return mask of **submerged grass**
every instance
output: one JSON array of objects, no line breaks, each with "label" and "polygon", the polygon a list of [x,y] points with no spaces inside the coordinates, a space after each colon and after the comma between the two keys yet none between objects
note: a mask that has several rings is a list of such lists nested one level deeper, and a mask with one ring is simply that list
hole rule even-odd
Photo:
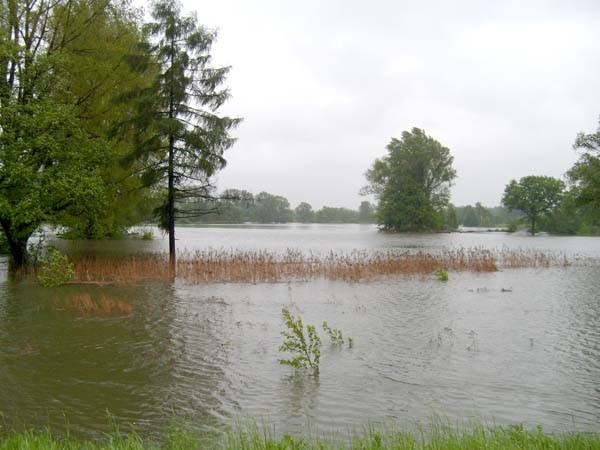
[{"label": "submerged grass", "polygon": [[58,296],[53,299],[55,310],[60,310],[78,313],[80,316],[87,316],[109,318],[116,317],[127,316],[133,313],[133,306],[125,300],[110,297],[106,295],[94,296],[86,292],[77,292],[66,295]]},{"label": "submerged grass", "polygon": [[230,432],[218,437],[207,438],[194,433],[178,429],[166,433],[160,441],[147,440],[136,434],[125,435],[117,433],[96,441],[77,440],[71,437],[60,437],[53,435],[48,431],[42,432],[29,431],[0,436],[0,450],[25,449],[51,449],[55,450],[86,449],[92,450],[99,449],[133,450],[142,449],[182,449],[262,450],[323,449],[398,450],[402,449],[421,450],[459,450],[483,449],[498,450],[525,449],[568,449],[577,450],[600,449],[600,434],[581,433],[547,434],[540,428],[529,430],[520,425],[504,427],[487,427],[479,425],[463,430],[448,426],[436,425],[428,429],[417,432],[397,431],[381,431],[375,428],[370,428],[361,433],[352,433],[345,437],[320,438],[316,437],[293,437],[289,435],[276,436],[257,427]]},{"label": "submerged grass", "polygon": [[[181,254],[177,261],[177,279],[185,283],[196,284],[225,282],[234,283],[245,283],[299,281],[314,279],[338,280],[356,282],[397,275],[432,275],[439,271],[456,271],[491,272],[504,268],[566,266],[571,264],[564,255],[540,252],[532,250],[517,250],[511,249],[491,250],[479,248],[447,249],[431,253],[422,251],[354,251],[347,253],[331,252],[325,255],[305,254],[300,251],[288,250],[282,253],[266,251],[221,250],[213,249]],[[169,280],[168,257],[162,253],[121,257],[91,256],[81,256],[73,259],[74,283],[135,283],[151,280]]]}]

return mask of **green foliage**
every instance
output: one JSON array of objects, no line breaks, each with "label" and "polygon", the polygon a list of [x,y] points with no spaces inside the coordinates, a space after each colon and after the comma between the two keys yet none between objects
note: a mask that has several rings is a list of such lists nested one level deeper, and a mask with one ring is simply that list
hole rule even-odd
[{"label": "green foliage", "polygon": [[595,208],[596,213],[596,217],[600,216],[600,126],[597,131],[591,134],[579,133],[573,148],[583,150],[579,159],[572,168],[568,171],[567,175],[574,188],[575,198],[577,205],[588,205]]},{"label": "green foliage", "polygon": [[124,211],[123,205],[133,203],[130,196],[125,203],[115,203],[115,197],[126,197],[123,192],[134,192],[136,186],[129,183],[118,183],[115,178],[135,179],[117,168],[125,136],[112,140],[109,135],[110,122],[129,113],[125,107],[116,110],[111,103],[112,96],[129,83],[138,84],[140,80],[131,80],[121,58],[139,42],[135,18],[126,3],[115,4],[106,0],[40,2],[12,1],[0,0],[1,17],[0,32],[0,139],[0,221],[10,247],[13,267],[20,268],[27,263],[27,240],[42,223],[65,225],[85,237],[103,234],[117,226],[107,215],[115,215],[114,211]]},{"label": "green foliage", "polygon": [[291,222],[293,218],[293,212],[287,199],[283,197],[270,194],[266,192],[261,192],[254,197],[253,220],[258,223],[284,223]]},{"label": "green foliage", "polygon": [[478,450],[482,449],[497,450],[549,449],[558,450],[587,450],[600,449],[600,433],[545,433],[541,427],[527,428],[520,424],[489,427],[475,424],[467,428],[460,428],[436,422],[413,431],[391,427],[380,429],[373,426],[323,438],[308,433],[294,437],[287,434],[274,434],[271,428],[252,425],[239,427],[216,436],[191,432],[180,427],[163,434],[161,439],[143,437],[135,433],[115,432],[97,440],[80,440],[71,435],[62,437],[53,434],[48,430],[39,432],[31,431],[3,433],[0,439],[0,450],[27,449],[96,450],[195,449],[248,450],[338,450],[343,449],[402,450],[406,449],[417,450]]},{"label": "green foliage", "polygon": [[230,67],[212,67],[211,48],[217,34],[199,25],[195,15],[182,16],[180,4],[174,0],[157,0],[152,5],[151,14],[153,22],[144,25],[144,31],[149,41],[146,46],[147,59],[131,61],[140,71],[150,71],[155,74],[150,85],[134,89],[126,99],[134,101],[137,108],[133,120],[126,122],[136,136],[137,146],[130,159],[143,163],[142,177],[146,185],[159,187],[164,197],[155,211],[160,226],[169,232],[169,250],[172,264],[175,257],[175,243],[174,226],[177,217],[190,217],[200,213],[188,208],[182,216],[176,207],[176,203],[210,196],[212,189],[210,178],[227,163],[222,154],[235,143],[229,132],[241,119],[218,115],[217,111],[229,97],[229,91],[222,87]]},{"label": "green foliage", "polygon": [[295,221],[301,223],[311,223],[315,221],[315,213],[313,210],[311,205],[305,202],[302,202],[295,208],[294,213]]},{"label": "green foliage", "polygon": [[357,223],[360,221],[359,216],[359,212],[347,208],[339,207],[333,207],[325,206],[316,212],[316,223]]},{"label": "green foliage", "polygon": [[590,134],[579,133],[573,148],[583,151],[579,159],[567,173],[569,188],[563,195],[560,204],[549,213],[540,217],[540,227],[552,233],[574,235],[600,235],[600,128],[596,133]]},{"label": "green foliage", "polygon": [[565,186],[562,181],[551,177],[543,176],[526,176],[517,181],[513,180],[506,186],[502,200],[503,205],[512,210],[516,209],[522,211],[526,216],[530,223],[530,231],[533,236],[536,231],[536,224],[540,218],[552,212],[560,203],[562,199]]},{"label": "green foliage", "polygon": [[62,255],[56,248],[52,248],[49,253],[48,257],[44,259],[38,276],[39,281],[46,287],[56,287],[67,283],[74,277],[73,264],[69,262],[67,255]]},{"label": "green foliage", "polygon": [[362,194],[373,194],[378,198],[377,223],[385,229],[397,231],[416,231],[439,230],[443,228],[444,221],[443,212],[448,203],[450,193],[449,189],[457,173],[452,167],[453,159],[448,148],[444,147],[437,141],[418,128],[413,128],[411,132],[404,131],[400,140],[393,137],[387,147],[388,155],[376,160],[366,174],[369,185],[362,189]]},{"label": "green foliage", "polygon": [[0,228],[0,255],[3,255],[10,254],[10,250],[6,237]]},{"label": "green foliage", "polygon": [[318,374],[319,370],[321,340],[318,335],[314,326],[310,325],[304,326],[300,317],[295,319],[287,308],[283,308],[282,312],[287,330],[281,333],[285,339],[284,343],[280,346],[279,351],[292,353],[296,356],[288,359],[280,359],[279,363],[283,365],[289,365],[295,369],[306,368],[312,369],[314,374]]},{"label": "green foliage", "polygon": [[216,199],[202,199],[191,202],[181,202],[177,204],[178,213],[180,218],[178,223],[214,223],[227,224],[251,222],[258,223],[288,223],[294,220],[300,223],[372,223],[374,219],[372,215],[373,207],[369,202],[362,202],[358,211],[345,208],[330,207],[326,206],[317,211],[313,210],[311,205],[305,202],[300,203],[294,210],[290,209],[289,201],[284,197],[263,192],[255,196],[251,193],[243,190],[229,189],[224,191]]},{"label": "green foliage", "polygon": [[511,233],[517,232],[519,223],[518,220],[514,220],[510,222],[509,222],[507,227],[507,231]]},{"label": "green foliage", "polygon": [[359,210],[358,211],[359,215],[358,219],[360,223],[375,223],[375,218],[376,208],[368,201],[362,201],[359,206]]},{"label": "green foliage", "polygon": [[571,235],[596,235],[600,234],[600,215],[594,205],[590,203],[580,203],[576,186],[572,186],[564,195],[560,205],[549,214],[543,217],[540,222],[540,226],[551,233]]},{"label": "green foliage", "polygon": [[60,97],[60,101],[74,105],[84,130],[93,139],[106,141],[111,151],[107,153],[98,173],[103,185],[103,201],[65,213],[61,219],[61,225],[68,227],[68,237],[91,239],[122,236],[127,228],[148,217],[154,205],[153,193],[142,186],[139,163],[125,160],[135,144],[134,136],[130,133],[113,133],[118,124],[131,118],[134,104],[130,101],[117,104],[116,100],[134,88],[149,87],[154,75],[153,71],[141,74],[123,61],[139,56],[142,39],[138,14],[130,4],[116,0],[88,0],[80,1],[57,2],[54,15],[57,32],[56,38],[64,41],[63,51],[64,66],[60,75],[61,81],[70,87]]},{"label": "green foliage", "polygon": [[446,209],[445,214],[445,226],[446,230],[453,231],[458,229],[458,220],[457,211],[453,204],[449,203]]},{"label": "green foliage", "polygon": [[323,322],[322,327],[329,337],[330,337],[332,344],[336,345],[340,345],[344,343],[344,341],[342,333],[339,329],[334,328],[330,328],[327,323],[328,322]]},{"label": "green foliage", "polygon": [[462,226],[469,227],[508,227],[510,223],[518,221],[524,214],[519,211],[509,211],[507,208],[500,206],[488,208],[477,202],[475,206],[469,205],[458,207],[456,209],[458,221]]},{"label": "green foliage", "polygon": [[105,155],[110,151],[103,141],[91,141],[82,127],[74,108],[46,100],[33,99],[26,105],[3,106],[0,118],[0,128],[4,129],[0,137],[0,221],[10,245],[15,266],[22,266],[25,262],[27,240],[42,222],[60,224],[65,215],[75,215],[85,209],[92,210],[104,201],[105,187],[98,170],[104,164]]},{"label": "green foliage", "polygon": [[438,268],[435,273],[436,276],[438,280],[443,282],[447,282],[449,279],[448,271],[444,268]]},{"label": "green foliage", "polygon": [[141,238],[143,240],[150,241],[148,240],[153,240],[154,236],[152,230],[144,230],[146,231],[142,231]]}]

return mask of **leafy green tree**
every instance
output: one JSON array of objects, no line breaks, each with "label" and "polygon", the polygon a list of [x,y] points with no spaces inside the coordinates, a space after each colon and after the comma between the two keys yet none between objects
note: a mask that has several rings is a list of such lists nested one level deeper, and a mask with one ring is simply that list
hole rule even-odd
[{"label": "leafy green tree", "polygon": [[562,198],[565,185],[561,180],[555,178],[544,176],[526,176],[517,181],[513,180],[506,186],[502,200],[502,204],[510,210],[519,210],[524,213],[530,224],[530,231],[533,236],[536,232],[536,224],[540,217],[550,213],[559,205]]},{"label": "leafy green tree", "polygon": [[105,138],[91,135],[85,127],[76,105],[63,100],[71,95],[71,86],[63,81],[63,75],[68,68],[68,53],[65,48],[67,40],[63,39],[56,20],[57,9],[63,4],[59,1],[0,0],[0,222],[11,252],[11,268],[20,269],[27,263],[27,242],[34,231],[43,223],[61,224],[67,214],[73,216],[84,210],[95,210],[106,201],[106,190],[100,173],[105,161],[111,158],[112,151]]},{"label": "leafy green tree", "polygon": [[231,189],[227,189],[222,192],[217,200],[216,213],[214,216],[221,223],[241,223],[251,221],[252,210],[254,203],[254,198],[253,194],[245,190]]},{"label": "leafy green tree", "polygon": [[392,138],[387,147],[388,155],[376,160],[366,174],[369,185],[363,189],[362,194],[373,194],[378,198],[377,219],[379,225],[388,230],[408,231],[440,230],[443,226],[443,212],[449,200],[450,188],[457,172],[452,168],[453,159],[448,148],[444,147],[437,141],[418,128],[413,128],[411,132],[404,131],[401,139]]},{"label": "leafy green tree", "polygon": [[293,212],[290,208],[289,202],[285,197],[270,194],[266,192],[261,192],[254,197],[254,221],[260,223],[287,223],[292,221],[293,217]]},{"label": "leafy green tree", "polygon": [[547,217],[543,218],[542,226],[548,231],[556,234],[577,235],[596,235],[600,234],[600,216],[596,207],[588,203],[581,204],[577,189],[573,187],[566,191],[558,208],[554,210]]},{"label": "leafy green tree", "polygon": [[105,161],[101,170],[101,176],[104,182],[105,201],[93,208],[85,208],[71,215],[65,215],[62,221],[69,229],[68,235],[90,239],[118,235],[128,227],[150,217],[155,204],[153,193],[142,186],[139,161],[125,161],[125,156],[132,151],[134,139],[131,133],[114,133],[115,125],[130,117],[135,112],[133,102],[114,102],[134,88],[149,87],[158,71],[141,73],[123,62],[126,58],[141,57],[140,46],[142,39],[140,20],[137,11],[121,0],[70,0],[56,5],[51,20],[56,31],[53,39],[64,43],[62,53],[63,66],[60,76],[61,82],[70,87],[58,101],[73,105],[84,129],[90,136],[108,141],[111,149],[111,158]]},{"label": "leafy green tree", "polygon": [[458,207],[456,208],[458,219],[460,224],[467,227],[494,226],[506,226],[509,224],[519,220],[523,215],[520,211],[517,210],[509,212],[507,208],[500,206],[489,208],[482,206],[478,201],[474,207],[470,205]]},{"label": "leafy green tree", "polygon": [[305,223],[310,223],[314,222],[315,218],[315,213],[313,210],[311,205],[305,202],[301,202],[294,210],[295,218],[296,222]]},{"label": "leafy green tree", "polygon": [[[229,91],[221,87],[230,67],[212,67],[210,50],[217,34],[199,25],[195,16],[182,16],[180,4],[174,0],[158,0],[152,4],[152,17],[154,22],[145,25],[144,29],[150,41],[147,51],[151,58],[145,63],[137,64],[141,69],[155,70],[158,65],[157,75],[152,86],[134,91],[131,95],[136,97],[139,115],[129,124],[142,133],[135,152],[133,156],[145,162],[144,180],[149,184],[163,187],[163,201],[157,212],[160,226],[168,231],[170,263],[173,272],[175,267],[175,221],[178,215],[176,205],[184,200],[209,197],[213,187],[209,178],[226,165],[223,152],[233,145],[234,140],[228,133],[241,119],[217,115],[218,110],[229,97]],[[187,209],[186,218],[193,214]]]},{"label": "leafy green tree", "polygon": [[467,205],[462,212],[461,222],[463,226],[468,227],[479,227],[480,223],[479,218],[475,209],[471,205]]},{"label": "leafy green tree", "polygon": [[331,207],[325,206],[316,212],[316,223],[359,223],[359,215],[357,211],[342,207]]},{"label": "leafy green tree", "polygon": [[375,219],[375,207],[368,201],[362,201],[359,206],[358,215],[358,219],[360,223],[374,223]]},{"label": "leafy green tree", "polygon": [[457,230],[458,228],[458,220],[457,213],[456,209],[452,203],[449,203],[447,208],[446,211],[446,218],[445,222],[446,226],[446,229],[451,231],[453,230]]},{"label": "leafy green tree", "polygon": [[478,218],[479,225],[477,226],[484,227],[488,227],[493,226],[493,222],[491,213],[488,208],[484,207],[479,201],[475,205],[475,212]]},{"label": "leafy green tree", "polygon": [[589,205],[595,208],[600,217],[600,127],[595,133],[591,134],[580,133],[577,138],[573,148],[584,150],[579,159],[567,174],[569,180],[573,185],[574,189],[575,199],[578,205]]}]

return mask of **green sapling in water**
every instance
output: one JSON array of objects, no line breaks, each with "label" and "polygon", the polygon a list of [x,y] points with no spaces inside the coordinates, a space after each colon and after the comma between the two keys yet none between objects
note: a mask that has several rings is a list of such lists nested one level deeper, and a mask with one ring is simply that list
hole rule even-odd
[{"label": "green sapling in water", "polygon": [[295,369],[308,368],[312,369],[314,374],[318,374],[319,369],[321,340],[318,335],[314,326],[310,325],[304,326],[300,317],[295,319],[287,308],[283,308],[282,312],[287,330],[281,333],[285,340],[283,344],[279,347],[279,351],[292,353],[296,355],[288,359],[279,359],[279,363],[283,365],[289,365]]},{"label": "green sapling in water", "polygon": [[46,287],[56,287],[68,283],[74,276],[73,264],[69,262],[67,255],[62,255],[56,248],[52,248],[49,253],[48,257],[44,260],[38,275],[38,280]]},{"label": "green sapling in water", "polygon": [[448,273],[448,271],[444,268],[438,268],[435,273],[438,280],[443,282],[447,282],[449,278]]},{"label": "green sapling in water", "polygon": [[327,323],[328,322],[323,322],[322,327],[324,331],[328,334],[331,340],[332,344],[343,344],[344,342],[343,336],[341,330],[334,328],[330,328]]}]

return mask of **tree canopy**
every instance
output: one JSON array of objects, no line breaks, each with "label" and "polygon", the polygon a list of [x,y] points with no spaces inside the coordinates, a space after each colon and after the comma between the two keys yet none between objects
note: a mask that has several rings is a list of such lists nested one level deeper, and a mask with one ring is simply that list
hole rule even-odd
[{"label": "tree canopy", "polygon": [[369,184],[362,190],[363,194],[374,194],[378,200],[376,215],[378,224],[385,229],[397,231],[415,231],[438,230],[442,228],[444,223],[444,209],[448,203],[450,194],[449,190],[457,174],[452,166],[453,160],[449,150],[419,128],[413,128],[410,132],[404,131],[401,139],[392,138],[386,149],[388,154],[374,162],[372,167],[365,173]]},{"label": "tree canopy", "polygon": [[[85,106],[90,105],[98,94],[97,89],[90,86],[84,87],[84,82],[73,76],[75,53],[72,49],[88,38],[104,19],[98,10],[91,11],[94,2],[86,3],[91,8],[84,8],[80,2],[46,1],[0,0],[0,222],[10,248],[13,267],[20,268],[26,263],[28,238],[42,223],[63,224],[70,218],[101,211],[108,204],[107,184],[102,174],[107,161],[114,161],[114,151],[105,134],[94,132],[90,117],[84,113]],[[103,2],[103,8],[109,8],[111,3]],[[94,55],[99,59],[98,53],[89,52]]]},{"label": "tree canopy", "polygon": [[311,205],[305,202],[301,202],[294,210],[295,221],[302,223],[310,223],[314,222],[315,218],[315,213]]},{"label": "tree canopy", "polygon": [[519,210],[523,212],[529,221],[531,234],[535,236],[536,230],[536,225],[541,217],[550,213],[560,204],[565,186],[564,182],[558,179],[546,176],[526,176],[517,181],[513,180],[506,186],[502,200],[503,205],[510,210]]},{"label": "tree canopy", "polygon": [[138,104],[138,115],[129,123],[140,133],[133,159],[145,161],[144,178],[147,184],[162,187],[163,199],[156,211],[160,226],[168,231],[171,268],[175,267],[175,222],[177,217],[188,217],[201,213],[189,208],[178,212],[176,205],[189,199],[209,197],[212,187],[210,177],[225,166],[224,151],[233,145],[234,140],[228,133],[241,119],[218,115],[217,111],[230,96],[229,91],[222,87],[230,67],[212,67],[211,49],[216,33],[199,25],[195,16],[182,16],[180,4],[174,0],[159,0],[154,2],[151,11],[153,22],[146,24],[144,30],[148,38],[147,51],[149,58],[148,62],[139,66],[145,70],[154,70],[156,75],[151,85],[131,92]]},{"label": "tree canopy", "polygon": [[578,204],[583,205],[590,205],[600,211],[600,128],[594,133],[590,134],[580,133],[577,137],[574,146],[575,149],[583,150],[579,159],[572,168],[568,171],[567,175],[575,190],[575,197]]}]

